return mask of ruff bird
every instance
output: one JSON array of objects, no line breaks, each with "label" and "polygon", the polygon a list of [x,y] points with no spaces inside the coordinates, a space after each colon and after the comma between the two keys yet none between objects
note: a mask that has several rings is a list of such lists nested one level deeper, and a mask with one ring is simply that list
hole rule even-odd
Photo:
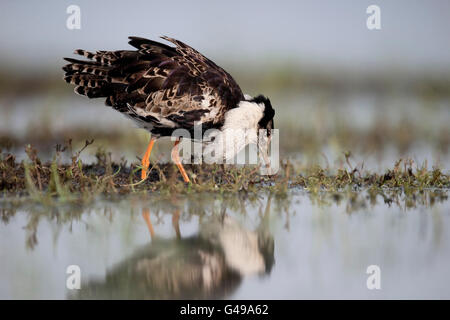
[{"label": "ruff bird", "polygon": [[[268,147],[274,125],[273,119],[275,112],[269,99],[261,95],[253,98],[244,94],[230,74],[197,51],[183,42],[167,37],[160,37],[176,46],[172,46],[139,37],[129,37],[129,43],[136,50],[103,51],[91,52],[79,49],[73,53],[86,57],[86,60],[63,58],[70,63],[63,67],[65,81],[76,86],[74,91],[89,98],[105,98],[105,104],[122,113],[136,122],[138,126],[151,132],[151,138],[142,160],[141,178],[146,179],[149,165],[149,159],[155,140],[164,136],[171,136],[177,128],[187,130],[193,138],[196,128],[201,128],[202,135],[210,129],[216,129],[217,134],[212,139],[205,139],[202,143],[207,144],[208,152],[213,152],[219,160],[227,160],[233,157],[250,143],[257,144],[261,155],[267,164]],[[171,153],[172,159],[178,167],[185,182],[189,182],[189,178],[180,160],[179,147],[180,138],[177,138]],[[223,149],[225,136],[233,144],[232,148]]]}]

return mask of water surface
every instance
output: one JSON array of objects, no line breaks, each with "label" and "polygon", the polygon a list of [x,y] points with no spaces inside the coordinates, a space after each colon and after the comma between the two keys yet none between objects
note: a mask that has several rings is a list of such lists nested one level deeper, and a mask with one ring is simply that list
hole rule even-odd
[{"label": "water surface", "polygon": [[[292,190],[287,198],[266,195],[254,198],[237,195],[224,198],[212,195],[201,195],[173,198],[165,202],[156,198],[101,201],[90,207],[63,206],[52,208],[25,205],[15,209],[6,203],[1,204],[0,241],[0,299],[24,299],[131,298],[144,299],[165,298],[295,299],[305,298],[450,298],[448,271],[450,267],[450,206],[444,195],[440,201],[432,201],[425,195],[414,202],[400,198],[391,203],[378,197],[375,203],[361,194],[355,199],[329,197],[318,199],[298,190]],[[78,265],[81,271],[81,290],[69,290],[66,286],[68,265]],[[378,265],[381,271],[381,289],[369,290],[366,283],[369,276],[366,272],[368,265]]]}]

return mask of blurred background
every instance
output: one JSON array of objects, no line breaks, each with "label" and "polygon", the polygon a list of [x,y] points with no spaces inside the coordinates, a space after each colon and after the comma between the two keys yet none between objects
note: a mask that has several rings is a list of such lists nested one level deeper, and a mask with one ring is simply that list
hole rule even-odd
[{"label": "blurred background", "polygon": [[[94,138],[96,147],[104,146],[113,153],[113,159],[127,158],[134,161],[142,153],[148,138],[148,133],[134,129],[133,123],[111,109],[104,107],[101,100],[90,101],[73,93],[73,88],[62,80],[63,57],[71,57],[74,49],[103,50],[128,49],[127,37],[133,35],[156,39],[161,35],[171,36],[189,44],[230,72],[246,93],[253,95],[261,93],[269,96],[276,109],[275,126],[280,129],[281,157],[289,157],[305,165],[318,163],[332,167],[343,165],[343,153],[350,150],[356,162],[377,170],[390,166],[400,157],[410,157],[420,163],[426,162],[448,169],[450,134],[448,126],[450,119],[450,62],[448,34],[450,23],[450,3],[446,0],[429,2],[419,1],[249,1],[244,2],[178,1],[165,2],[149,1],[115,2],[107,1],[72,1],[39,2],[2,1],[0,35],[2,51],[0,59],[0,148],[14,150],[20,157],[24,157],[23,147],[29,143],[37,147],[43,158],[56,144],[70,138],[79,146],[88,138]],[[368,30],[366,8],[373,3],[381,8],[381,30]],[[81,9],[81,29],[70,30],[65,26],[69,15],[65,10],[74,3]]]}]

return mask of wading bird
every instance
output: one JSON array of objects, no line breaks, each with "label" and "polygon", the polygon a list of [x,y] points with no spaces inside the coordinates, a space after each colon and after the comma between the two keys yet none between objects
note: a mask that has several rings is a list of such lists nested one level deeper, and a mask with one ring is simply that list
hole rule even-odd
[{"label": "wading bird", "polygon": [[[233,157],[249,143],[256,143],[267,165],[268,146],[273,128],[273,118],[275,113],[269,99],[261,95],[254,98],[243,94],[240,88],[230,74],[194,49],[180,41],[167,37],[161,37],[174,44],[175,47],[139,37],[129,37],[129,44],[138,50],[100,51],[94,53],[79,49],[73,53],[83,56],[89,60],[80,60],[69,58],[63,58],[70,63],[63,67],[66,82],[76,85],[74,91],[89,98],[106,98],[105,104],[111,107],[137,122],[138,126],[151,132],[151,139],[142,160],[141,178],[146,179],[149,165],[149,159],[155,140],[164,136],[170,136],[178,129],[186,129],[193,138],[195,129],[200,127],[202,133],[210,129],[217,129],[220,134],[212,139],[205,139],[201,142],[215,153],[216,157],[225,161]],[[182,175],[185,182],[189,182],[189,178],[180,160],[178,147],[179,137],[175,142],[171,155]],[[228,141],[232,141],[233,148],[224,148],[225,136]],[[261,128],[265,130],[264,137],[259,136]]]}]

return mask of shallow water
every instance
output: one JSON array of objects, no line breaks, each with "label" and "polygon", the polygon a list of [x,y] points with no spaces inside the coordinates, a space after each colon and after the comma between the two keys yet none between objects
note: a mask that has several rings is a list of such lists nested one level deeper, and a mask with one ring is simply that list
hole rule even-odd
[{"label": "shallow water", "polygon": [[[212,195],[198,195],[165,201],[155,198],[97,202],[93,207],[86,208],[66,206],[51,209],[37,206],[22,206],[18,210],[2,203],[0,229],[0,256],[2,271],[0,275],[0,298],[50,299],[105,298],[228,298],[232,299],[299,298],[450,298],[450,282],[447,277],[450,266],[450,202],[445,198],[440,202],[418,200],[412,204],[401,199],[388,205],[379,196],[375,204],[362,195],[354,202],[344,197],[339,201],[316,199],[299,190],[292,190],[286,199],[268,195],[254,199],[236,195],[225,199]],[[66,270],[69,265],[78,265],[81,271],[81,289],[69,290],[66,286],[67,275]],[[369,265],[379,265],[381,289],[368,290],[366,282],[369,276],[366,272]],[[151,225],[150,230],[145,219],[148,213]]]}]

